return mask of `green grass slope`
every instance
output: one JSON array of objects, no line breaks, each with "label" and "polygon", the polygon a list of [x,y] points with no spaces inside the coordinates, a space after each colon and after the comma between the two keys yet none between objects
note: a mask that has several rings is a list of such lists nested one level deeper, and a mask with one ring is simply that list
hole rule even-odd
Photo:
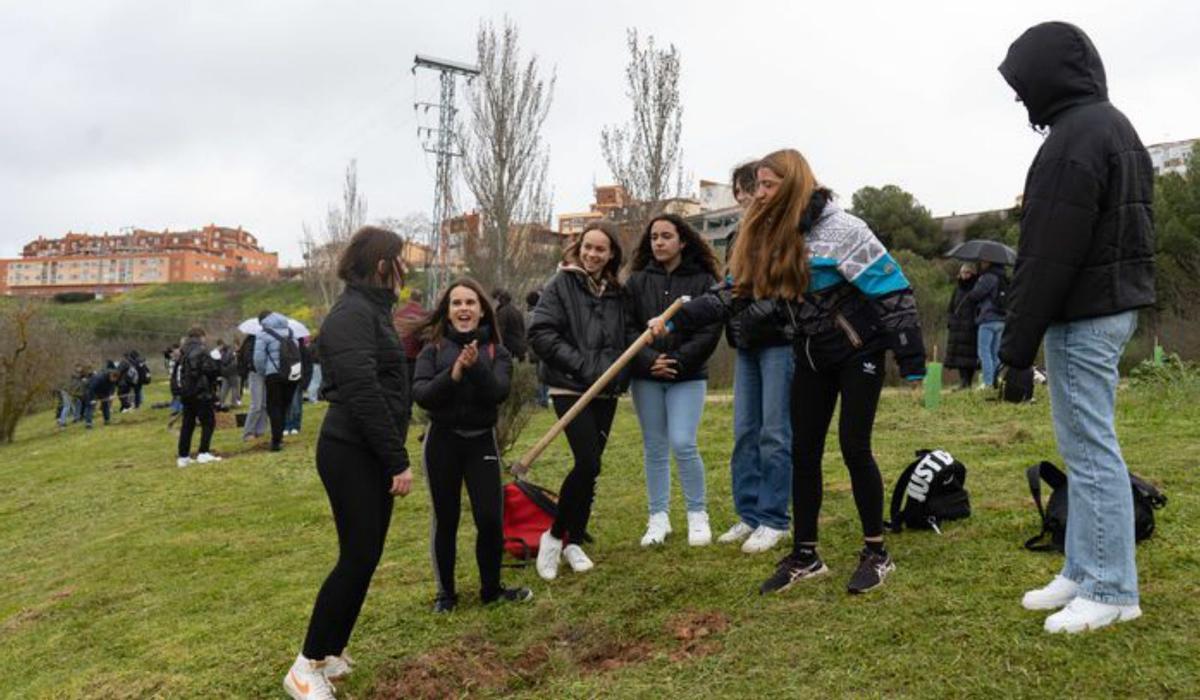
[{"label": "green grass slope", "polygon": [[[483,608],[470,595],[477,587],[469,513],[460,531],[458,581],[464,602],[453,616],[434,616],[429,610],[435,588],[429,562],[429,501],[423,478],[397,506],[386,551],[349,649],[360,663],[339,697],[867,697],[1195,697],[1200,694],[1200,665],[1195,656],[1200,620],[1200,495],[1196,456],[1200,387],[1194,382],[1121,390],[1119,428],[1128,462],[1170,496],[1155,537],[1138,547],[1144,618],[1082,637],[1048,636],[1040,630],[1043,616],[1020,608],[1021,592],[1047,582],[1061,564],[1058,556],[1025,552],[1020,543],[1038,529],[1022,473],[1026,464],[1056,458],[1045,395],[1027,407],[988,403],[976,392],[949,394],[940,412],[928,413],[905,391],[886,391],[874,444],[888,487],[918,447],[947,448],[967,464],[975,515],[944,530],[888,536],[899,569],[881,590],[854,598],[843,591],[859,548],[857,519],[835,439],[828,444],[821,547],[834,575],[765,599],[755,592],[780,553],[748,556],[731,547],[688,548],[679,487],[671,500],[675,533],[661,549],[638,547],[646,516],[638,427],[628,402],[622,404],[605,459],[593,520],[595,570],[546,584],[530,569],[506,570],[507,583],[531,586],[537,596],[529,605]],[[15,697],[273,697],[303,638],[315,592],[336,557],[336,539],[327,503],[314,467],[314,443],[323,409],[306,409],[304,432],[278,454],[242,444],[235,430],[218,430],[215,446],[224,462],[179,470],[173,460],[175,434],[165,430],[165,411],[147,410],[116,417],[113,426],[55,432],[49,413],[32,416],[13,446],[0,447],[0,650],[7,662],[1,693]],[[709,402],[700,433],[714,530],[732,524],[728,470],[732,408],[727,401]],[[570,460],[561,438],[534,469],[533,480],[557,488]],[[552,421],[543,411],[524,438],[527,445]]]}]

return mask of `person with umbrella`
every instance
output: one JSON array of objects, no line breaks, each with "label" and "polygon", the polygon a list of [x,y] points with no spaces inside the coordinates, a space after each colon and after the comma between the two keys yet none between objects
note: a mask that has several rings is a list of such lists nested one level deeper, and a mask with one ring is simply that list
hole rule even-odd
[{"label": "person with umbrella", "polygon": [[946,256],[970,262],[977,262],[979,273],[971,290],[966,296],[966,302],[975,307],[976,342],[979,361],[982,368],[983,380],[980,389],[994,386],[998,377],[1000,339],[1004,331],[1005,315],[1005,301],[1008,283],[1004,267],[1016,263],[1016,253],[1011,247],[997,241],[977,239],[962,243],[950,251]]},{"label": "person with umbrella", "polygon": [[300,378],[300,372],[296,371],[294,377],[291,363],[287,361],[285,344],[290,343],[298,359],[299,353],[293,331],[289,326],[289,319],[278,313],[272,313],[262,320],[262,329],[257,338],[254,353],[254,371],[263,377],[266,390],[266,409],[270,424],[271,436],[270,451],[281,451],[287,409]]}]

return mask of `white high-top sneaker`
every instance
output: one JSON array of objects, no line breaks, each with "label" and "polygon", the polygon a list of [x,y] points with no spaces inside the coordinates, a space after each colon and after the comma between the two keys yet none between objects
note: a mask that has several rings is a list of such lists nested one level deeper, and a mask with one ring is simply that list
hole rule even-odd
[{"label": "white high-top sneaker", "polygon": [[349,675],[352,671],[353,659],[344,651],[340,656],[326,656],[323,671],[326,678],[330,680],[337,680]]},{"label": "white high-top sneaker", "polygon": [[548,529],[542,535],[539,542],[539,550],[536,565],[537,572],[541,578],[548,581],[556,578],[560,561],[563,551],[562,540],[553,536]]},{"label": "white high-top sneaker", "polygon": [[307,659],[302,654],[297,656],[295,661],[284,678],[283,685],[287,693],[295,700],[335,700],[334,690],[330,682],[324,674],[325,661],[315,661]]},{"label": "white high-top sneaker", "polygon": [[590,570],[594,567],[594,563],[590,559],[578,545],[570,544],[563,549],[563,558],[567,560],[573,571],[577,573],[583,573]]},{"label": "white high-top sneaker", "polygon": [[1138,604],[1121,605],[1107,604],[1076,597],[1061,610],[1049,616],[1044,623],[1045,631],[1051,633],[1065,632],[1076,633],[1099,629],[1114,623],[1132,620],[1141,616],[1142,612]]},{"label": "white high-top sneaker", "polygon": [[667,512],[660,512],[650,514],[646,531],[640,542],[641,546],[645,547],[663,544],[667,535],[671,533],[672,531]]},{"label": "white high-top sneaker", "polygon": [[717,539],[719,543],[726,544],[736,543],[742,541],[753,533],[755,529],[743,521],[739,521]]},{"label": "white high-top sneaker", "polygon": [[1078,584],[1071,580],[1057,574],[1050,584],[1042,588],[1028,591],[1024,594],[1022,602],[1023,607],[1028,610],[1046,610],[1062,608],[1072,601],[1075,597],[1079,588]]},{"label": "white high-top sneaker", "polygon": [[712,535],[707,512],[702,511],[687,512],[688,528],[688,544],[691,546],[705,546],[711,544],[712,540]]}]

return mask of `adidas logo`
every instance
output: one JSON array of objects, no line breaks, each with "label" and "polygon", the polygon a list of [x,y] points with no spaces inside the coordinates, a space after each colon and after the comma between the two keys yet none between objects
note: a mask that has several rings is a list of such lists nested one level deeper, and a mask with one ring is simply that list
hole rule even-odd
[{"label": "adidas logo", "polygon": [[863,362],[863,370],[865,374],[876,375],[876,365],[871,362]]}]

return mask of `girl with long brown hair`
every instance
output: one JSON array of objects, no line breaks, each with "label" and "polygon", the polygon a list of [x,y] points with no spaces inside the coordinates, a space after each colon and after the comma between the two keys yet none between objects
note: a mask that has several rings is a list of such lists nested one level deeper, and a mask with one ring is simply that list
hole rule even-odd
[{"label": "girl with long brown hair", "polygon": [[494,310],[482,286],[468,277],[451,283],[433,310],[413,331],[427,343],[417,357],[413,383],[413,399],[429,413],[431,425],[424,439],[424,464],[432,503],[431,522],[431,554],[438,590],[433,612],[452,612],[458,601],[454,577],[457,533],[461,509],[461,494],[465,483],[477,532],[475,555],[480,574],[480,597],[484,604],[500,601],[528,601],[533,595],[527,588],[506,588],[499,581],[503,548],[501,471],[495,433],[499,405],[508,398],[513,361],[499,334]]},{"label": "girl with long brown hair", "polygon": [[[747,212],[731,258],[734,293],[777,302],[766,317],[789,326],[795,340],[796,370],[791,393],[794,535],[793,549],[760,588],[760,593],[782,592],[798,581],[829,573],[817,551],[817,526],[823,491],[821,464],[828,429],[839,399],[841,404],[838,433],[843,458],[849,470],[865,545],[846,589],[859,594],[879,586],[896,566],[883,544],[883,482],[871,450],[871,435],[883,380],[885,352],[891,349],[905,379],[916,381],[925,375],[924,352],[913,293],[898,264],[864,222],[836,206],[828,189],[820,186],[803,156],[791,149],[774,152],[758,163],[756,199]],[[683,329],[726,308],[710,294],[675,316],[675,324]],[[657,335],[668,330],[659,319],[649,323]]]},{"label": "girl with long brown hair", "polygon": [[[547,283],[532,314],[528,334],[530,346],[539,359],[539,378],[546,384],[556,413],[561,417],[624,351],[626,339],[625,292],[617,279],[623,256],[615,228],[604,222],[594,222],[568,248],[555,276]],[[629,379],[625,371],[606,387],[565,429],[575,463],[562,484],[555,523],[541,536],[536,570],[546,581],[557,577],[560,558],[565,558],[575,572],[589,571],[594,565],[580,545],[588,540],[587,529],[603,454],[617,405],[617,397],[625,388]]]}]

